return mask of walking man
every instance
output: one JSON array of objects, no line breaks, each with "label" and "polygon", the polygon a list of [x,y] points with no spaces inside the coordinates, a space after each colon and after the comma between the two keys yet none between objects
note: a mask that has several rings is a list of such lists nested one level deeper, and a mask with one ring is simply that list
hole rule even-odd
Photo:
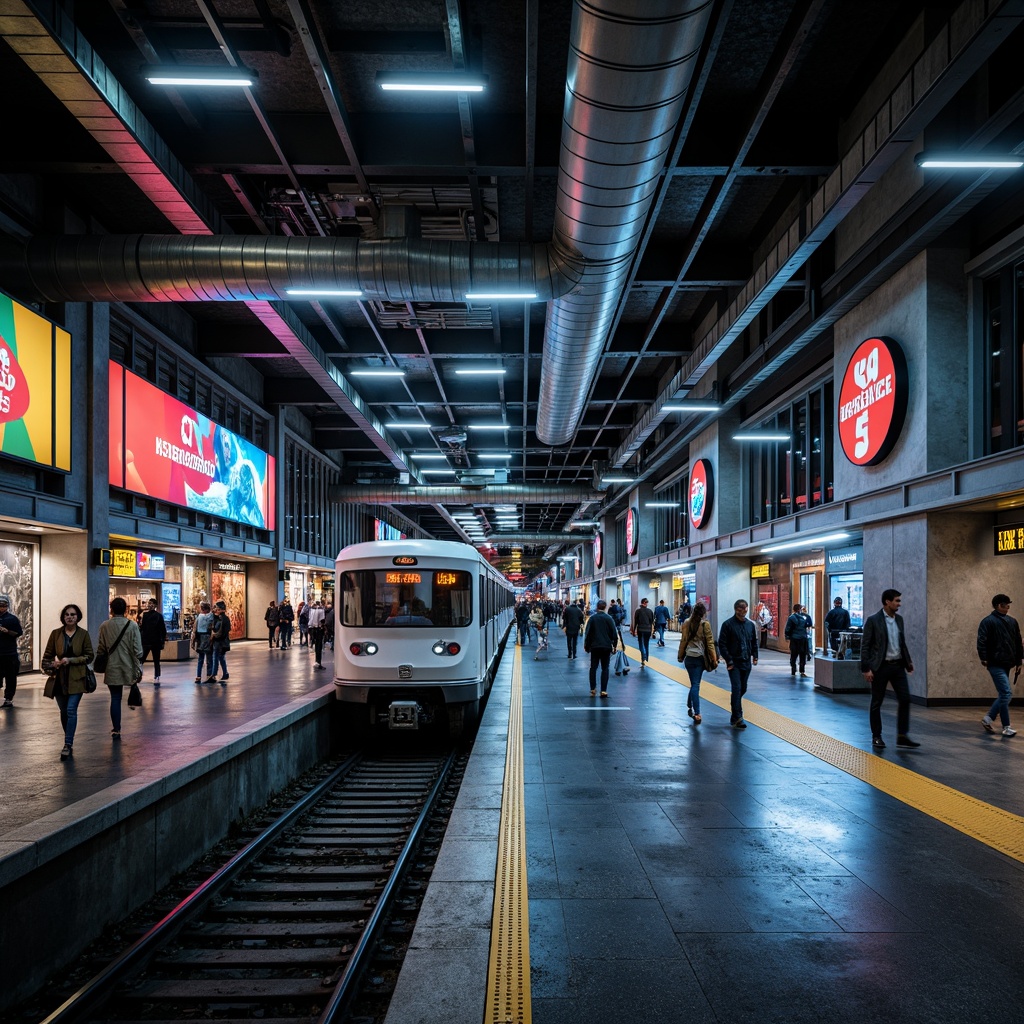
[{"label": "walking man", "polygon": [[648,607],[648,598],[643,598],[635,613],[631,630],[631,634],[637,638],[641,659],[641,669],[645,666],[649,659],[649,647],[655,620],[653,611]]},{"label": "walking man", "polygon": [[167,633],[165,621],[161,612],[157,610],[157,601],[153,598],[149,598],[147,605],[147,611],[142,614],[140,625],[142,644],[142,663],[144,664],[148,655],[152,653],[154,669],[154,688],[160,687],[161,660],[161,653],[165,645]]},{"label": "walking man", "polygon": [[654,610],[655,628],[658,634],[657,646],[661,647],[665,647],[664,634],[669,622],[671,618],[671,612],[665,604],[665,600],[661,600]]},{"label": "walking man", "polygon": [[734,616],[727,619],[722,623],[718,640],[718,657],[725,660],[731,687],[731,711],[730,724],[737,729],[746,729],[746,724],[743,718],[742,698],[746,691],[751,668],[758,663],[758,646],[756,630],[753,623],[747,618],[748,604],[745,600],[740,599],[734,602]]},{"label": "walking man", "polygon": [[1009,707],[1012,695],[1009,673],[1012,666],[1019,674],[1024,656],[1020,627],[1016,620],[1009,615],[1010,598],[1005,594],[996,594],[992,599],[992,612],[981,621],[977,635],[977,651],[982,664],[988,670],[997,691],[997,698],[982,720],[983,728],[990,733],[995,733],[994,720],[997,712],[1000,718],[1003,736],[1011,737],[1017,734],[1010,724]]},{"label": "walking man", "polygon": [[901,593],[894,589],[887,589],[882,594],[882,609],[866,619],[862,640],[860,670],[871,687],[871,697],[869,717],[873,748],[883,749],[886,745],[882,736],[881,711],[887,687],[891,683],[897,698],[897,746],[917,748],[920,744],[909,737],[910,696],[907,675],[913,672],[913,663],[905,641],[904,620],[898,613],[901,603]]},{"label": "walking man", "polygon": [[13,707],[13,699],[16,691],[20,660],[17,644],[18,638],[24,633],[19,618],[10,612],[9,597],[0,595],[0,674],[4,682],[3,708]]},{"label": "walking man", "polygon": [[578,641],[584,621],[583,611],[576,604],[570,604],[565,609],[562,616],[562,623],[567,643],[567,656],[569,660],[576,660]]},{"label": "walking man", "polygon": [[320,601],[314,601],[310,610],[309,619],[309,634],[314,650],[314,669],[323,670],[322,657],[324,638],[324,631],[325,611]]},{"label": "walking man", "polygon": [[790,646],[790,653],[791,675],[796,675],[798,658],[800,676],[806,676],[805,669],[808,653],[808,627],[809,617],[804,615],[800,604],[796,602],[793,606],[793,611],[786,623],[784,635]]},{"label": "walking man", "polygon": [[607,691],[611,653],[616,648],[618,635],[614,621],[606,611],[606,601],[598,600],[595,611],[587,620],[584,637],[584,650],[591,655],[590,674],[590,696],[596,696],[597,672],[599,665],[601,670],[601,697],[608,697]]}]

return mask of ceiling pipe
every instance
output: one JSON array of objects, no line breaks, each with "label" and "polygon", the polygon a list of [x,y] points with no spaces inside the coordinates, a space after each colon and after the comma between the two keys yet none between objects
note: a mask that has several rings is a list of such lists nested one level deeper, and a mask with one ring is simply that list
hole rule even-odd
[{"label": "ceiling pipe", "polygon": [[461,487],[457,485],[422,486],[403,486],[396,484],[377,485],[334,485],[328,489],[328,500],[341,503],[393,504],[420,504],[471,505],[570,503],[601,500],[601,493],[580,486],[507,484],[478,487]]},{"label": "ceiling pipe", "polygon": [[489,533],[483,541],[473,541],[478,547],[482,544],[494,546],[521,545],[573,545],[581,542],[593,540],[594,535],[573,535],[557,532],[533,532],[501,533]]}]

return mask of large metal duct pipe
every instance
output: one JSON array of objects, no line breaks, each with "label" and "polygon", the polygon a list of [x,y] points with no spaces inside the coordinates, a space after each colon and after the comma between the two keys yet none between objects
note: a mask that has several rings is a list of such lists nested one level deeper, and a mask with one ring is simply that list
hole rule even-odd
[{"label": "large metal duct pipe", "polygon": [[395,484],[379,485],[336,485],[328,489],[329,500],[341,503],[392,504],[468,504],[477,505],[516,504],[578,503],[602,501],[607,496],[590,488],[553,485],[528,485],[518,484],[488,485],[481,488],[454,485],[426,486],[403,486]]},{"label": "large metal duct pipe", "polygon": [[552,246],[541,244],[467,243],[401,239],[374,241],[323,237],[174,235],[36,237],[25,244],[5,241],[0,250],[6,288],[25,289],[50,301],[240,301],[290,299],[289,289],[332,289],[359,292],[365,298],[398,301],[462,301],[473,290],[533,292],[546,301],[571,289],[581,276],[579,259],[555,260]]},{"label": "large metal duct pipe", "polygon": [[577,0],[572,21],[553,244],[556,250],[579,253],[585,260],[584,278],[572,293],[549,303],[540,384],[537,437],[549,446],[568,443],[578,427],[668,154],[712,10],[711,0]]},{"label": "large metal duct pipe", "polygon": [[522,545],[564,545],[571,546],[579,543],[593,540],[594,534],[570,534],[554,532],[536,533],[494,533],[487,535],[483,543],[493,546]]}]

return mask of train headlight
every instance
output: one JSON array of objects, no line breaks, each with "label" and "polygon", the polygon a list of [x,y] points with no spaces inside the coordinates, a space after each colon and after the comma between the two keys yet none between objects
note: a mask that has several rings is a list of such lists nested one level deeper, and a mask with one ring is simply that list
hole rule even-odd
[{"label": "train headlight", "polygon": [[365,651],[367,655],[375,655],[378,651],[378,647],[375,643],[369,642],[365,646]]},{"label": "train headlight", "polygon": [[432,652],[438,656],[453,656],[458,654],[461,650],[461,646],[456,642],[449,642],[442,640],[435,642],[432,646]]},{"label": "train headlight", "polygon": [[355,656],[367,655],[371,656],[376,654],[379,648],[377,644],[373,642],[351,642],[349,649],[351,654]]}]

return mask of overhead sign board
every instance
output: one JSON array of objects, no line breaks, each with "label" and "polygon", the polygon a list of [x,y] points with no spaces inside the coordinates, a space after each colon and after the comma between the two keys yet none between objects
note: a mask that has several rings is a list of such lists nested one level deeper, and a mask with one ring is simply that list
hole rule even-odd
[{"label": "overhead sign board", "polygon": [[713,469],[710,461],[704,458],[696,460],[691,469],[688,496],[688,512],[691,524],[698,529],[702,528],[709,522],[713,505],[714,495],[714,484]]},{"label": "overhead sign board", "polygon": [[1024,553],[1024,523],[1000,526],[994,527],[994,554],[999,555],[1014,553]]},{"label": "overhead sign board", "polygon": [[771,572],[771,563],[759,563],[751,565],[750,575],[751,579],[766,579],[770,578]]},{"label": "overhead sign board", "polygon": [[885,459],[892,449],[902,430],[908,402],[908,376],[906,358],[900,345],[889,337],[875,337],[862,342],[852,355],[841,382],[838,399],[838,421],[841,446],[848,460],[858,466],[874,465]]}]

